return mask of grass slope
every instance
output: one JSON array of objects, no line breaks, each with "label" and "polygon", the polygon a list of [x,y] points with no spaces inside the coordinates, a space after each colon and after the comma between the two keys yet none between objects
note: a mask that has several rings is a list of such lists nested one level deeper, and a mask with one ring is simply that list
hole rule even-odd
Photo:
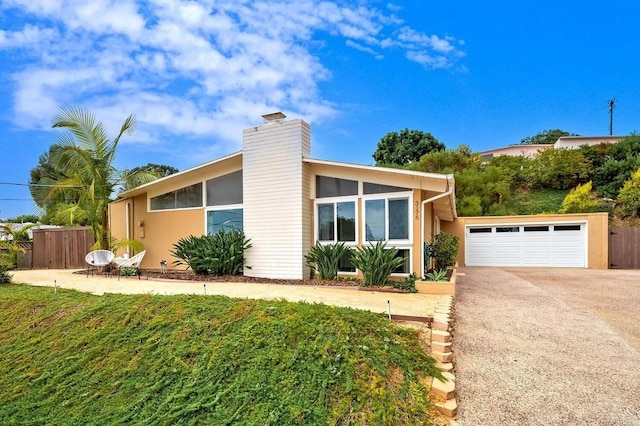
[{"label": "grass slope", "polygon": [[392,325],[384,316],[362,311],[311,304],[198,296],[107,295],[99,297],[77,292],[16,285],[1,285],[0,293],[0,424],[154,424],[277,425],[300,424],[429,424],[429,406],[425,376],[438,374],[432,359],[423,352],[415,332]]}]

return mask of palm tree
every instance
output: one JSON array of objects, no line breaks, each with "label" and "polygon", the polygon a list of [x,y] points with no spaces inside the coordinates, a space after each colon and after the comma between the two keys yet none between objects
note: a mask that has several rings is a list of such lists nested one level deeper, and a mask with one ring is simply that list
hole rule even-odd
[{"label": "palm tree", "polygon": [[108,216],[108,204],[114,191],[120,186],[130,187],[132,181],[138,185],[157,179],[154,174],[143,171],[130,173],[118,171],[114,165],[118,143],[123,134],[131,134],[135,126],[135,116],[131,114],[127,117],[115,139],[110,141],[102,123],[96,120],[94,115],[88,111],[80,108],[63,108],[53,118],[53,128],[62,128],[68,131],[60,135],[50,151],[51,162],[54,166],[55,172],[53,177],[49,178],[52,187],[48,189],[46,198],[53,199],[57,193],[64,192],[68,194],[75,191],[75,198],[59,205],[57,215],[66,218],[72,223],[81,218],[87,221],[93,229],[94,236],[102,249],[109,249]]},{"label": "palm tree", "polygon": [[26,250],[19,245],[19,241],[25,241],[29,240],[28,230],[40,224],[38,223],[31,223],[24,225],[24,224],[19,228],[10,223],[0,224],[0,236],[4,236],[4,239],[0,240],[0,246],[7,250],[14,268],[17,268],[18,252],[26,253]]}]

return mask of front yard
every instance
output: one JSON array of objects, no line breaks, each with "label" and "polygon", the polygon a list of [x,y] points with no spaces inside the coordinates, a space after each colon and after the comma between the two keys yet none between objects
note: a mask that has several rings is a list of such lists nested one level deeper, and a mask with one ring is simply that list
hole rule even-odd
[{"label": "front yard", "polygon": [[0,360],[0,424],[31,422],[54,424],[171,423],[202,424],[426,424],[439,418],[430,405],[428,395],[430,377],[439,374],[421,345],[416,332],[392,324],[381,314],[317,304],[195,296],[106,295],[99,297],[74,291],[4,284],[0,288],[0,339],[3,343]]}]

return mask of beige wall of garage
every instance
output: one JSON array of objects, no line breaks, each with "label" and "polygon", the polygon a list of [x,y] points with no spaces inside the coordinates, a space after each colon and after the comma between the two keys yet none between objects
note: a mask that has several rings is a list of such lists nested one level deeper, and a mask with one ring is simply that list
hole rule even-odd
[{"label": "beige wall of garage", "polygon": [[457,260],[460,265],[465,265],[465,249],[464,242],[466,225],[482,225],[493,226],[503,224],[528,224],[543,223],[548,224],[574,222],[587,222],[587,230],[588,268],[597,269],[608,269],[608,213],[591,213],[587,214],[530,215],[512,216],[459,217],[452,222],[441,222],[441,231],[457,235],[460,239],[460,247]]}]

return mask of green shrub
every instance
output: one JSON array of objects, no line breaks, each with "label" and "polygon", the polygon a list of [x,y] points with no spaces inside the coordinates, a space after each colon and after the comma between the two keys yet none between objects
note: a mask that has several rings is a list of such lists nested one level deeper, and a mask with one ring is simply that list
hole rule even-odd
[{"label": "green shrub", "polygon": [[363,273],[363,286],[384,285],[388,283],[388,279],[392,272],[404,264],[405,258],[396,258],[398,251],[395,249],[386,249],[386,243],[379,241],[374,245],[359,247],[352,252],[351,263]]},{"label": "green shrub", "polygon": [[215,234],[196,237],[192,235],[181,239],[173,245],[174,249],[170,253],[179,260],[173,262],[174,266],[185,265],[192,269],[195,274],[202,275],[239,275],[245,266],[245,252],[252,246],[242,231],[233,228],[226,231],[222,230]]},{"label": "green shrub", "polygon": [[562,203],[562,206],[558,212],[564,214],[567,213],[588,213],[597,211],[599,207],[599,203],[592,193],[592,182],[590,181],[582,185],[579,185],[572,189],[570,191],[564,199]]},{"label": "green shrub", "polygon": [[417,291],[415,284],[419,277],[414,273],[412,273],[402,281],[393,281],[392,284],[393,287],[412,293],[416,293]]},{"label": "green shrub", "polygon": [[433,270],[427,273],[426,275],[426,279],[431,281],[440,282],[447,281],[447,275],[448,271],[445,269],[441,269],[439,270]]},{"label": "green shrub", "polygon": [[310,248],[307,255],[305,256],[306,264],[313,269],[318,271],[320,279],[325,279],[332,280],[337,279],[338,273],[339,261],[346,251],[347,249],[344,242],[340,242],[332,244],[323,245],[318,242]]},{"label": "green shrub", "polygon": [[435,236],[434,241],[429,246],[429,251],[435,264],[433,268],[438,270],[447,268],[455,265],[457,255],[459,247],[459,238],[452,234],[441,232]]},{"label": "green shrub", "polygon": [[11,259],[10,255],[4,254],[0,254],[0,284],[9,283],[12,281],[12,275],[7,272],[13,268],[13,263]]}]

